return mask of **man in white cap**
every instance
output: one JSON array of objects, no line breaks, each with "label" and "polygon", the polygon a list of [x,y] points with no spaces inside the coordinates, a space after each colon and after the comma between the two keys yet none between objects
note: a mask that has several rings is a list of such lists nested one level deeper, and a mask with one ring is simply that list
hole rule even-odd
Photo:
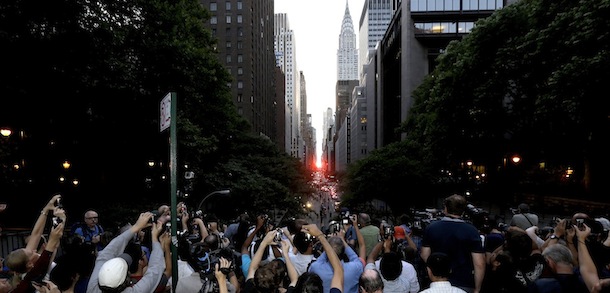
[{"label": "man in white cap", "polygon": [[131,284],[129,276],[128,263],[131,259],[124,251],[128,243],[134,236],[138,232],[149,225],[149,221],[152,217],[152,212],[140,213],[139,218],[135,224],[108,243],[106,247],[100,251],[96,259],[95,266],[91,275],[87,288],[87,293],[94,293],[109,292],[113,293],[126,292],[126,293],[153,292],[159,283],[165,268],[165,264],[163,250],[159,241],[159,236],[164,226],[154,222],[151,230],[152,242],[152,250],[147,269],[142,278],[136,284]]}]

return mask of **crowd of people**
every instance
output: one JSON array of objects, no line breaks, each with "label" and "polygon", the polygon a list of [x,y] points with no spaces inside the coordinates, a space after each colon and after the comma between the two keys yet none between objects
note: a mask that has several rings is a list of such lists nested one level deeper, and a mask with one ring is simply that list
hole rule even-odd
[{"label": "crowd of people", "polygon": [[[610,292],[610,220],[577,211],[571,217],[557,220],[551,227],[539,227],[539,218],[525,203],[520,205],[509,224],[496,221],[491,214],[476,220],[465,216],[470,207],[465,197],[455,194],[444,199],[439,217],[422,225],[405,214],[393,222],[373,218],[365,212],[345,213],[322,228],[304,218],[287,218],[279,223],[271,223],[271,219],[263,213],[256,215],[241,214],[231,225],[222,224],[218,219],[191,212],[185,203],[178,203],[175,211],[166,204],[135,216],[132,223],[114,231],[106,231],[100,223],[100,217],[94,209],[86,211],[78,225],[66,227],[68,219],[61,203],[61,195],[53,195],[39,213],[24,247],[0,254],[0,293],[38,292],[43,293],[114,293],[125,292],[160,293],[165,292],[188,293],[308,293],[508,292]],[[176,239],[172,241],[168,224],[175,216],[179,227]]]}]

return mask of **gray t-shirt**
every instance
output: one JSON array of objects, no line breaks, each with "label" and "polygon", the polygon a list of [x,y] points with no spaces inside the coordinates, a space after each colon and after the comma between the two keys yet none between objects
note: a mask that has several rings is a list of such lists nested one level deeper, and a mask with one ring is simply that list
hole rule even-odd
[{"label": "gray t-shirt", "polygon": [[513,216],[510,223],[511,226],[516,226],[524,230],[532,226],[537,226],[538,224],[538,217],[536,214],[528,213],[521,213],[513,215]]},{"label": "gray t-shirt", "polygon": [[[188,293],[199,292],[203,284],[201,280],[200,276],[198,272],[194,272],[189,276],[179,279],[176,288],[176,293]],[[237,288],[227,280],[227,288],[229,293],[235,293]]]}]

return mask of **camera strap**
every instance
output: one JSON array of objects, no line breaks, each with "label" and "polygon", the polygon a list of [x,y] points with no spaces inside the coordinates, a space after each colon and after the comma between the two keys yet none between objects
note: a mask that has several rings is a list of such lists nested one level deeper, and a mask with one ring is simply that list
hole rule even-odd
[{"label": "camera strap", "polygon": [[531,221],[527,216],[526,214],[522,213],[521,213],[530,224],[531,226],[535,226],[534,225]]}]

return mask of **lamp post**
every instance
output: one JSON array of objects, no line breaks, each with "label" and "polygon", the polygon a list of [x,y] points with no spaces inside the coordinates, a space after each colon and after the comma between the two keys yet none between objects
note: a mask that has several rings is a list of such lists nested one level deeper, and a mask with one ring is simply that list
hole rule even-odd
[{"label": "lamp post", "polygon": [[210,193],[205,196],[200,202],[198,206],[198,210],[201,210],[201,208],[203,204],[207,199],[213,195],[217,194],[224,195],[228,195],[230,192],[229,188],[224,190],[218,190]]}]

